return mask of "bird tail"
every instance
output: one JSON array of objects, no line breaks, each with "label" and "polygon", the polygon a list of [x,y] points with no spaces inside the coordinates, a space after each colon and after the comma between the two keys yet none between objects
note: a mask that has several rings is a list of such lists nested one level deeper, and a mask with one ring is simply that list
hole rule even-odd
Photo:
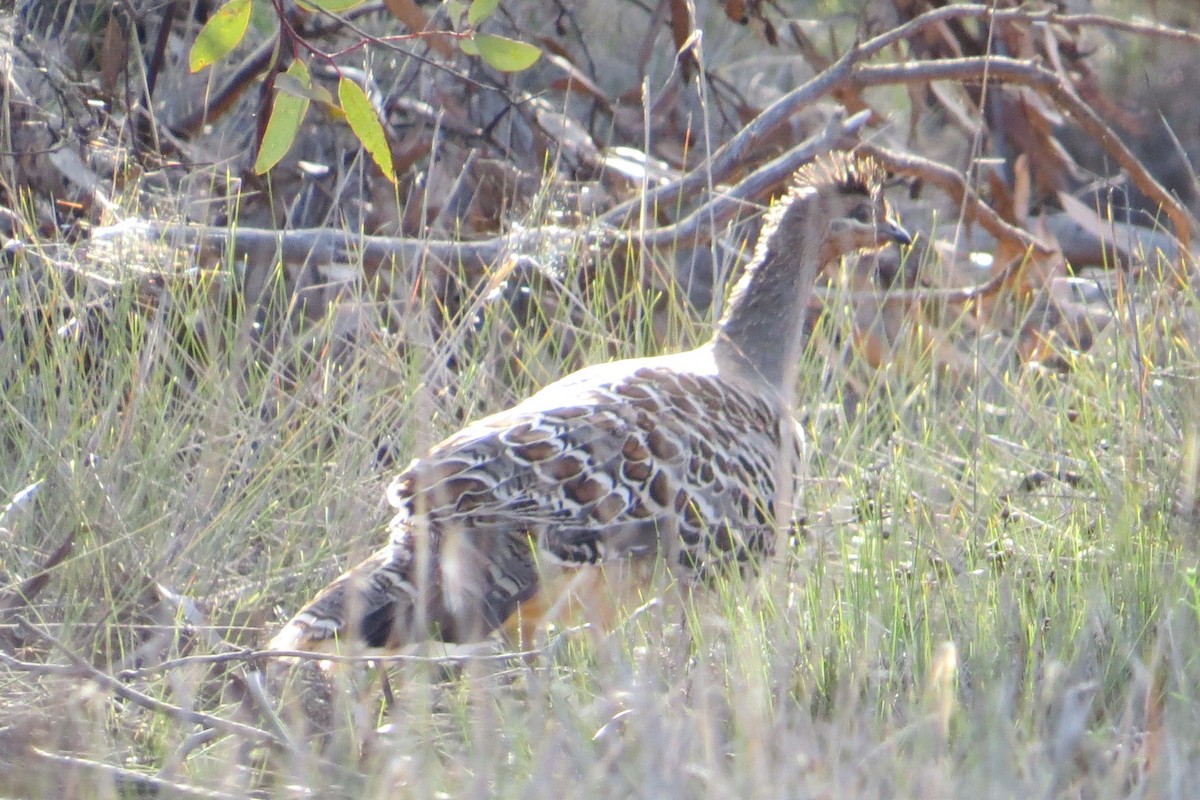
[{"label": "bird tail", "polygon": [[420,593],[415,578],[415,555],[406,543],[391,543],[333,581],[287,623],[268,645],[268,649],[319,652],[334,652],[358,643],[368,648],[395,649],[413,640],[414,626],[418,624],[417,612]]},{"label": "bird tail", "polygon": [[479,536],[460,531],[446,535],[434,531],[416,537],[410,529],[397,528],[389,544],[332,582],[285,625],[269,644],[271,650],[297,650],[326,653],[357,647],[394,651],[406,645],[431,638],[456,643],[479,641],[504,623],[525,602],[537,594],[539,581],[528,535],[522,534]]}]

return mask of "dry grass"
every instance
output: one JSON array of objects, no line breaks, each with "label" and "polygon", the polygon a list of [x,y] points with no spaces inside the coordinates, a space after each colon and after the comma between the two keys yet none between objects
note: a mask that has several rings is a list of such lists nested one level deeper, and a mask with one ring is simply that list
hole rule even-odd
[{"label": "dry grass", "polygon": [[[1002,361],[973,389],[939,389],[919,353],[905,374],[878,373],[852,416],[845,414],[839,366],[814,354],[804,373],[804,413],[812,441],[803,536],[762,578],[706,589],[685,600],[657,583],[604,634],[579,628],[551,631],[537,659],[470,662],[462,669],[412,664],[391,668],[392,709],[381,711],[379,683],[353,668],[336,694],[336,731],[319,756],[298,726],[294,752],[250,744],[240,734],[196,741],[197,725],[124,698],[69,669],[46,675],[0,664],[4,792],[17,795],[120,796],[152,777],[161,795],[462,796],[957,796],[1122,797],[1191,795],[1196,783],[1200,718],[1194,696],[1200,640],[1192,510],[1179,506],[1195,489],[1196,356],[1174,323],[1197,313],[1194,295],[1162,298],[1149,285],[1123,297],[1122,319],[1066,377],[1049,377]],[[215,652],[213,636],[251,647],[339,569],[377,544],[386,515],[380,491],[398,462],[469,418],[501,407],[578,363],[653,350],[652,333],[636,314],[589,296],[527,309],[497,299],[435,341],[414,327],[385,333],[366,325],[349,344],[327,319],[265,353],[249,344],[245,314],[213,315],[216,283],[146,313],[132,290],[118,290],[94,337],[61,336],[53,319],[56,297],[8,294],[3,311],[3,485],[9,497],[36,483],[33,494],[4,513],[2,593],[8,601],[54,547],[72,535],[76,545],[21,616],[62,643],[61,651],[8,618],[0,632],[12,660],[67,667],[66,649],[108,674],[168,657]],[[124,680],[151,699],[264,728],[269,724],[224,672],[190,664]],[[696,340],[707,324],[670,297],[672,338]],[[631,289],[619,301],[637,309],[662,300]]]}]

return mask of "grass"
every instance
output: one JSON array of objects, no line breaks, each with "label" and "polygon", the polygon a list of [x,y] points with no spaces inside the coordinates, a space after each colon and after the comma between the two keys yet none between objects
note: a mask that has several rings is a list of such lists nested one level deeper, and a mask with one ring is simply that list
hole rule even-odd
[{"label": "grass", "polygon": [[[997,334],[964,339],[989,369],[974,387],[944,386],[926,355],[908,352],[907,366],[875,373],[810,352],[801,394],[810,444],[804,529],[788,551],[757,578],[708,587],[683,600],[659,579],[603,633],[578,627],[550,632],[538,659],[470,662],[460,670],[416,661],[390,669],[393,709],[381,713],[376,675],[347,670],[335,696],[338,728],[319,757],[249,749],[237,736],[194,741],[196,726],[121,699],[75,674],[42,674],[0,663],[0,793],[16,796],[132,796],[135,776],[156,776],[160,795],[530,797],[1186,797],[1200,785],[1200,595],[1192,512],[1179,502],[1195,489],[1196,417],[1195,294],[1165,297],[1149,283],[1119,297],[1118,320],[1066,376],[1048,376],[995,356],[1005,344]],[[215,649],[206,630],[239,645],[254,646],[334,574],[377,547],[387,515],[382,490],[397,467],[469,418],[499,409],[581,364],[699,342],[711,324],[673,294],[614,279],[605,291],[583,291],[581,274],[604,267],[564,253],[528,302],[511,286],[437,333],[417,318],[387,319],[367,286],[343,304],[344,313],[299,326],[288,320],[286,292],[254,311],[237,302],[232,265],[184,274],[151,305],[129,271],[107,264],[118,284],[78,334],[62,335],[62,307],[79,302],[47,272],[34,292],[11,275],[0,314],[1,491],[10,498],[36,483],[32,496],[5,512],[0,535],[0,596],[9,599],[55,547],[74,536],[74,550],[20,615],[105,673]],[[128,685],[173,705],[261,725],[223,673],[192,665],[131,679]],[[20,628],[10,614],[0,631],[9,650],[24,663],[66,664],[65,652]],[[848,413],[847,378],[867,388]],[[821,325],[828,342],[845,321],[836,315]]]}]

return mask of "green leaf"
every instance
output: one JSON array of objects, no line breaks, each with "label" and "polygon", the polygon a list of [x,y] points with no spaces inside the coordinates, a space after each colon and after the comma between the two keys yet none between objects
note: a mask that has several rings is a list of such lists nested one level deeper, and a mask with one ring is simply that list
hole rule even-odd
[{"label": "green leaf", "polygon": [[254,171],[260,175],[273,168],[287,153],[294,142],[311,101],[307,96],[299,96],[279,86],[282,78],[289,78],[288,82],[293,83],[306,90],[311,90],[311,78],[307,66],[301,60],[294,60],[286,72],[277,79],[271,114],[268,120],[254,165]]},{"label": "green leaf", "polygon": [[522,71],[533,65],[541,55],[541,50],[534,45],[491,34],[478,33],[472,38],[481,56],[488,64],[501,71],[508,72]]},{"label": "green leaf", "polygon": [[351,128],[369,154],[389,181],[395,182],[394,169],[390,151],[383,127],[369,99],[363,89],[353,81],[343,77],[339,82],[338,93],[342,109]]},{"label": "green leaf", "polygon": [[282,92],[298,98],[306,98],[311,101],[319,103],[327,107],[342,117],[341,112],[329,91],[322,84],[314,85],[305,82],[308,78],[307,71],[302,79],[294,75],[290,67],[289,71],[275,77],[274,89],[278,92]]},{"label": "green leaf", "polygon": [[354,8],[363,4],[367,0],[301,0],[300,5],[319,10],[324,10],[336,13],[340,13]]},{"label": "green leaf", "polygon": [[469,24],[477,26],[492,15],[497,9],[499,4],[499,0],[473,0],[468,11],[467,18]]},{"label": "green leaf", "polygon": [[248,28],[251,12],[251,0],[231,0],[210,17],[198,34],[189,54],[189,67],[192,72],[197,72],[214,63],[230,53],[242,40]]},{"label": "green leaf", "polygon": [[459,42],[460,49],[466,54],[470,56],[477,57],[481,54],[478,47],[473,39],[460,39]]}]

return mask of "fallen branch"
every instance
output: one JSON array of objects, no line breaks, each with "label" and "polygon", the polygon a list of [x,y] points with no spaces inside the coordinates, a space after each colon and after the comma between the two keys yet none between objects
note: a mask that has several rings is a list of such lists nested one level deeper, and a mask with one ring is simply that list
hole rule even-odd
[{"label": "fallen branch", "polygon": [[1052,252],[1051,248],[1026,231],[1006,221],[977,195],[962,175],[955,169],[919,156],[903,153],[874,144],[864,143],[857,148],[858,152],[869,155],[883,165],[891,173],[919,179],[938,188],[963,209],[963,213],[971,220],[979,225],[996,239],[1016,251],[1032,251],[1036,254],[1049,256]]},{"label": "fallen branch", "polygon": [[[524,650],[495,653],[473,653],[436,656],[425,656],[412,654],[364,655],[335,654],[288,650],[259,650],[248,648],[224,653],[179,657],[149,667],[121,670],[116,677],[121,680],[131,680],[197,665],[213,665],[233,663],[248,663],[252,664],[271,659],[290,659],[300,661],[327,661],[331,663],[366,665],[391,664],[453,665],[471,663],[503,662],[530,658],[544,655],[554,646],[552,642],[542,647]],[[561,635],[577,631],[573,628],[563,631]]]},{"label": "fallen branch", "polygon": [[[735,217],[750,202],[760,201],[769,190],[787,179],[796,169],[827,150],[850,144],[868,119],[865,112],[846,119],[838,117],[821,132],[758,169],[736,185],[716,195],[680,223],[621,235],[609,229],[607,222],[620,207],[600,217],[595,224],[577,230],[553,226],[514,230],[508,234],[477,241],[454,241],[397,237],[358,235],[348,231],[325,228],[280,231],[243,227],[232,230],[224,227],[180,225],[132,219],[93,231],[92,241],[113,241],[128,237],[161,242],[174,249],[191,248],[213,256],[227,253],[253,264],[286,263],[361,264],[365,274],[385,270],[407,274],[412,267],[432,263],[447,269],[457,265],[470,272],[486,272],[511,253],[570,252],[619,241],[629,246],[664,248],[685,240],[692,245],[706,241],[717,226]],[[706,178],[701,167],[665,189],[679,189]]]},{"label": "fallen branch", "polygon": [[[41,591],[48,585],[52,570],[66,559],[73,551],[76,535],[74,531],[52,552],[48,555],[36,573],[22,581],[16,589],[0,597],[0,619],[29,607]],[[18,642],[4,631],[0,631],[0,650],[7,648],[15,648]],[[33,492],[42,482],[38,482],[24,491]],[[5,516],[19,501],[15,500],[5,510]]]},{"label": "fallen branch", "polygon": [[19,672],[35,676],[76,677],[88,677],[85,673],[75,666],[60,664],[49,664],[25,661],[0,650],[0,663],[15,672]]},{"label": "fallen branch", "polygon": [[239,800],[240,796],[171,781],[125,768],[88,759],[78,756],[50,752],[36,747],[28,747],[27,752],[35,757],[49,762],[57,767],[83,768],[101,773],[110,777],[121,795],[128,793],[142,797],[169,796],[180,796],[200,798],[207,800]]},{"label": "fallen branch", "polygon": [[93,241],[106,241],[129,237],[162,242],[171,248],[195,248],[204,252],[230,252],[234,257],[256,263],[270,263],[277,258],[286,263],[361,264],[367,271],[394,268],[406,268],[430,262],[440,265],[460,265],[466,268],[489,266],[496,263],[508,252],[536,253],[550,246],[566,247],[580,239],[580,234],[574,230],[552,226],[517,230],[505,235],[477,241],[456,241],[363,235],[350,231],[327,228],[300,229],[281,231],[243,227],[232,229],[224,227],[184,225],[132,219],[94,230]]},{"label": "fallen branch", "polygon": [[116,695],[152,712],[165,714],[179,721],[198,725],[256,741],[267,741],[289,748],[290,743],[267,731],[242,723],[181,707],[152,697],[125,685],[117,679],[94,667],[55,637],[18,616],[19,626],[28,633],[48,643],[64,655],[75,669],[79,671],[79,676],[89,679]]},{"label": "fallen branch", "polygon": [[708,241],[707,232],[731,220],[744,210],[748,202],[759,201],[775,187],[788,180],[795,171],[825,152],[852,144],[858,133],[869,122],[871,111],[862,111],[845,120],[840,114],[832,120],[822,133],[809,139],[757,169],[728,191],[718,193],[712,200],[677,223],[630,235],[629,240],[642,247],[665,248],[680,242],[701,243]]}]

